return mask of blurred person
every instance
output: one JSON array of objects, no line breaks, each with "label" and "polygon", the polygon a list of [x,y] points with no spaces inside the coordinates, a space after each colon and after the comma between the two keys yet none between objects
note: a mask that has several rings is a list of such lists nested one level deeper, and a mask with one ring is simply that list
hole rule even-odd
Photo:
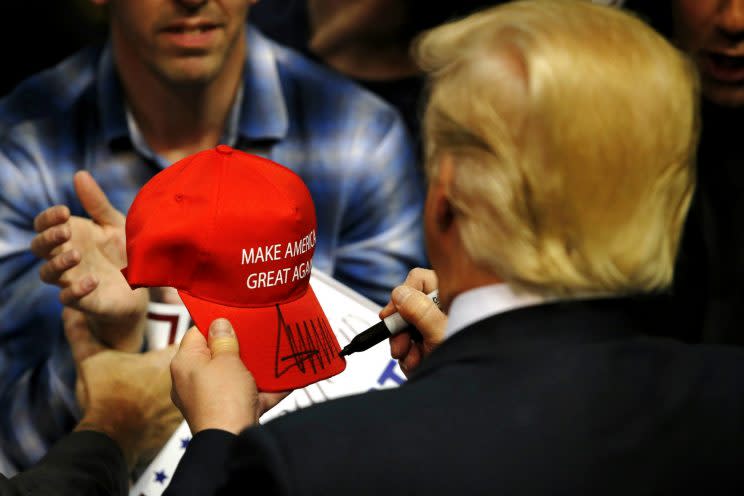
[{"label": "blurred person", "polygon": [[[130,348],[142,345],[140,331],[127,334],[95,323],[100,299],[112,297],[125,318],[112,321],[116,327],[132,329],[141,300],[119,300],[121,285],[80,276],[81,286],[70,286],[61,273],[75,265],[81,274],[99,253],[107,263],[117,263],[123,235],[121,215],[103,216],[77,196],[72,176],[81,169],[90,172],[86,186],[99,185],[117,212],[126,212],[139,187],[157,172],[182,157],[220,143],[265,156],[296,171],[307,184],[316,205],[319,227],[314,266],[380,303],[413,266],[426,264],[420,222],[423,189],[406,129],[393,108],[339,76],[274,43],[245,23],[253,0],[144,0],[140,2],[93,0],[108,7],[109,41],[103,45],[86,48],[54,67],[23,82],[0,103],[0,320],[0,465],[6,476],[37,461],[51,444],[75,425],[75,413],[70,407],[75,374],[60,323],[61,299],[92,317],[91,326],[108,345]],[[69,255],[63,246],[47,250],[50,241],[65,243],[74,238],[87,250]],[[55,205],[68,206],[50,217],[42,229],[33,222],[38,214]],[[46,233],[46,243],[29,248],[37,227]],[[39,282],[39,270],[44,281],[64,287],[68,292]],[[107,285],[94,294],[90,292],[100,283]]]},{"label": "blurred person", "polygon": [[170,399],[169,392],[171,384],[168,365],[175,352],[175,347],[139,354],[108,350],[93,336],[82,313],[65,308],[64,322],[65,331],[78,372],[77,381],[77,395],[83,414],[74,431],[58,441],[38,463],[9,479],[0,474],[0,495],[54,494],[59,495],[124,495],[128,493],[130,471],[144,459],[150,461],[180,423],[182,418]]},{"label": "blurred person", "polygon": [[[252,20],[268,36],[328,66],[370,90],[394,106],[404,119],[411,134],[416,139],[420,137],[420,123],[424,77],[413,60],[410,48],[411,42],[421,32],[443,23],[509,0],[462,0],[458,2],[433,2],[422,0],[264,0],[256,6]],[[596,3],[619,4],[621,0],[592,0]]]},{"label": "blurred person", "polygon": [[[423,216],[428,252],[434,271],[412,271],[406,284],[395,289],[383,316],[397,309],[422,332],[420,344],[404,336],[391,343],[391,352],[400,359],[410,379],[399,388],[328,401],[256,426],[256,384],[239,359],[237,339],[228,320],[214,320],[207,339],[193,328],[185,337],[171,365],[174,399],[195,434],[165,494],[242,494],[260,486],[268,494],[612,494],[740,493],[744,487],[741,465],[744,460],[744,349],[696,345],[659,337],[642,298],[669,286],[682,228],[694,187],[694,156],[698,133],[698,79],[692,62],[640,20],[620,10],[576,0],[524,0],[500,6],[427,32],[417,44],[417,60],[432,82],[424,122],[429,187]],[[424,294],[437,287],[447,319]]]},{"label": "blurred person", "polygon": [[693,342],[700,341],[744,345],[744,192],[744,150],[739,141],[738,123],[744,122],[744,0],[667,0],[660,2],[644,2],[628,0],[627,7],[644,15],[656,28],[691,56],[700,72],[702,85],[702,135],[697,157],[697,188],[686,224],[669,311],[664,317],[674,335]]},{"label": "blurred person", "polygon": [[394,106],[404,119],[413,138],[420,137],[420,110],[424,78],[411,56],[410,45],[415,36],[423,31],[446,21],[505,0],[462,0],[458,2],[429,2],[421,0],[296,0],[286,1],[266,0],[257,6],[255,22],[267,35],[319,61],[370,90]]}]

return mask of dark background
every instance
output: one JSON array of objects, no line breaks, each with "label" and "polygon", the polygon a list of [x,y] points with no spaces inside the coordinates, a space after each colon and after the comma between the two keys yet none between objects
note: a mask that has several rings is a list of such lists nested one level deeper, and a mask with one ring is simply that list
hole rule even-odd
[{"label": "dark background", "polygon": [[4,96],[15,87],[17,83],[34,73],[54,65],[86,44],[104,38],[105,34],[105,10],[95,6],[88,0],[12,0],[0,3],[0,14],[3,20],[3,28],[0,32],[0,45],[6,55],[0,75],[0,96]]}]

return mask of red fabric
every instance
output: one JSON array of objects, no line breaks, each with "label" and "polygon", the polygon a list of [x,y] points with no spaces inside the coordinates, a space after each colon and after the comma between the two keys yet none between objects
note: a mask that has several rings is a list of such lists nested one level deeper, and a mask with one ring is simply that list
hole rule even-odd
[{"label": "red fabric", "polygon": [[316,227],[315,209],[309,192],[299,176],[288,169],[269,160],[221,145],[180,160],[154,176],[139,192],[127,214],[126,229],[128,266],[122,271],[132,287],[169,286],[177,288],[198,328],[206,335],[212,319],[224,317],[231,321],[240,341],[241,357],[263,391],[277,391],[298,388],[340,373],[345,367],[345,360],[338,356],[339,345],[309,284],[311,261],[314,251]]}]

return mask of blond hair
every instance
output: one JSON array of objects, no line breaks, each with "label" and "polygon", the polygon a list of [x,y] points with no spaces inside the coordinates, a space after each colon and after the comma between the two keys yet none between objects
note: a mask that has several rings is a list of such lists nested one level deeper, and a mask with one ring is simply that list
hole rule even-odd
[{"label": "blond hair", "polygon": [[669,286],[682,227],[694,186],[694,158],[698,133],[698,80],[693,64],[642,21],[618,9],[578,0],[522,0],[501,5],[431,30],[417,40],[414,53],[421,68],[429,75],[430,93],[424,119],[427,176],[436,178],[438,164],[445,154],[452,156],[456,170],[448,195],[458,217],[459,233],[468,256],[480,267],[513,284],[544,293],[562,295],[649,292]]}]

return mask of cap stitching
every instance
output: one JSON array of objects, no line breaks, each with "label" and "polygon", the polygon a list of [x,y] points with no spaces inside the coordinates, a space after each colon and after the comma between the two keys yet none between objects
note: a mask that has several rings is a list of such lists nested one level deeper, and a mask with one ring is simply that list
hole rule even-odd
[{"label": "cap stitching", "polygon": [[[220,206],[222,185],[225,167],[225,161],[229,155],[217,153],[220,159],[216,180],[216,188],[214,206],[210,225],[205,227],[205,235],[202,242],[199,247],[198,252],[198,261],[189,281],[189,287],[193,286],[194,280],[201,271],[205,262],[209,257],[211,250],[207,247],[210,247],[216,228],[218,214]],[[212,150],[207,150],[204,154],[211,154]]]},{"label": "cap stitching", "polygon": [[[257,174],[261,175],[263,179],[273,187],[277,192],[283,196],[285,200],[284,204],[291,204],[290,210],[295,218],[297,215],[297,206],[298,202],[288,195],[284,189],[279,187],[278,185],[260,169],[255,170]],[[277,168],[286,172],[299,179],[300,183],[304,186],[304,182],[298,174],[288,168],[268,159],[261,157],[257,157],[262,159],[262,162],[271,167]]]},{"label": "cap stitching", "polygon": [[244,305],[238,306],[215,300],[215,299],[193,294],[191,290],[179,289],[179,291],[183,292],[194,298],[207,302],[222,306],[233,308],[243,308],[247,309],[256,308],[264,308],[276,305],[281,305],[288,304],[300,299],[305,296],[310,286],[309,281],[308,283],[302,292],[298,296],[279,302],[272,302],[268,303]]}]

